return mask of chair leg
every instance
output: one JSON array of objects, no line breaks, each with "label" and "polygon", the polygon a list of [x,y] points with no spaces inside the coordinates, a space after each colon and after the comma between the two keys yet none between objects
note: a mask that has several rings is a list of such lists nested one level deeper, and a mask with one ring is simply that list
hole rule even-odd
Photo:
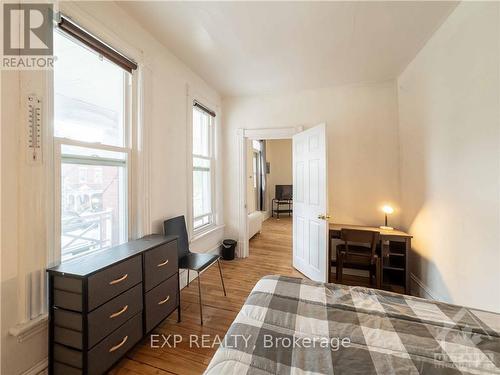
[{"label": "chair leg", "polygon": [[339,252],[338,267],[339,272],[338,273],[338,281],[341,282],[342,282],[343,272],[343,257],[341,252]]},{"label": "chair leg", "polygon": [[218,258],[217,262],[219,270],[221,280],[224,293],[224,296],[227,296],[224,283],[223,277],[221,269],[220,261]]},{"label": "chair leg", "polygon": [[198,281],[199,297],[200,315],[200,320],[202,326],[203,324],[203,320],[202,303],[201,287],[201,283],[200,272],[198,272]]},{"label": "chair leg", "polygon": [[177,322],[180,323],[181,321],[181,309],[180,290],[181,292],[180,285],[180,278],[178,278],[178,286],[177,295],[178,307],[177,305],[178,313],[178,318]]},{"label": "chair leg", "polygon": [[378,256],[376,259],[376,287],[379,289],[381,289],[381,285],[382,269],[382,265],[381,260]]},{"label": "chair leg", "polygon": [[340,280],[339,279],[339,273],[340,265],[339,267],[340,261],[340,252],[338,251],[336,251],[336,281]]},{"label": "chair leg", "polygon": [[190,280],[189,278],[190,274],[190,270],[188,268],[187,271],[187,282],[186,287],[189,287]]}]

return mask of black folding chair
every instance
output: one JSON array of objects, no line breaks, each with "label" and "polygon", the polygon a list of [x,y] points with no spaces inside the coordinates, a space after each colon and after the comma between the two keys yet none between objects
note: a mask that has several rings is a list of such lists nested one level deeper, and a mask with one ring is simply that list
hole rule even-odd
[{"label": "black folding chair", "polygon": [[178,265],[179,269],[187,269],[187,286],[189,286],[189,271],[192,270],[197,272],[198,280],[200,315],[201,325],[203,325],[202,301],[201,286],[201,281],[200,276],[201,272],[216,263],[218,264],[219,272],[221,279],[224,295],[226,297],[226,293],[220,262],[220,256],[214,254],[194,253],[190,251],[185,219],[183,215],[164,221],[164,231],[165,235],[178,235]]}]

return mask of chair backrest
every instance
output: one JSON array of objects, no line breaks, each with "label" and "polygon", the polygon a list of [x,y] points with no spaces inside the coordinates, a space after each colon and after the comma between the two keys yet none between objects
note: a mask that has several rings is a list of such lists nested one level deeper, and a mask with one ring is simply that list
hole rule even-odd
[{"label": "chair backrest", "polygon": [[189,252],[189,243],[187,230],[185,218],[182,214],[182,216],[175,217],[164,221],[164,235],[178,235],[178,255],[179,259],[190,253]]},{"label": "chair backrest", "polygon": [[376,231],[363,230],[355,229],[341,229],[341,240],[345,242],[346,249],[346,253],[350,252],[349,251],[349,244],[363,245],[367,247],[367,253],[371,253],[371,256],[374,257],[376,253],[376,249],[378,244],[380,240],[380,233]]}]

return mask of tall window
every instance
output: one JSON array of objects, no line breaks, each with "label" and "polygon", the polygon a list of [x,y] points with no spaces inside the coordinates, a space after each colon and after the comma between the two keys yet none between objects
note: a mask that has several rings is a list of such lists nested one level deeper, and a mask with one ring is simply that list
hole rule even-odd
[{"label": "tall window", "polygon": [[96,251],[103,250],[127,241],[128,237],[128,170],[130,151],[129,126],[130,110],[131,74],[85,45],[77,41],[62,31],[56,30],[54,34],[54,47],[57,58],[54,68],[54,131],[56,154],[56,162],[60,171],[60,231],[61,257],[63,261]]},{"label": "tall window", "polygon": [[215,114],[209,110],[195,102],[193,109],[193,136],[192,140],[193,164],[193,211],[192,215],[193,219],[193,232],[199,232],[205,230],[215,224],[214,213],[214,147],[214,126]]}]

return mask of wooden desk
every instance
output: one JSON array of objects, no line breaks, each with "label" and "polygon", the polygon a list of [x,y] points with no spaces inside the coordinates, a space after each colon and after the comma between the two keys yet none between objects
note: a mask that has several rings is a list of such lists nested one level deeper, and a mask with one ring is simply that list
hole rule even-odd
[{"label": "wooden desk", "polygon": [[[411,240],[412,236],[407,233],[395,229],[391,230],[382,229],[378,227],[374,227],[357,225],[329,223],[329,260],[330,264],[328,278],[329,282],[334,282],[331,278],[331,261],[333,252],[332,239],[340,239],[340,234],[342,229],[352,229],[376,231],[380,233],[381,241],[380,247],[382,256],[382,288],[394,291],[398,291],[398,285],[403,289],[405,294],[410,294],[409,259],[409,254],[411,247]],[[402,283],[397,283],[398,275],[402,276]]]}]

